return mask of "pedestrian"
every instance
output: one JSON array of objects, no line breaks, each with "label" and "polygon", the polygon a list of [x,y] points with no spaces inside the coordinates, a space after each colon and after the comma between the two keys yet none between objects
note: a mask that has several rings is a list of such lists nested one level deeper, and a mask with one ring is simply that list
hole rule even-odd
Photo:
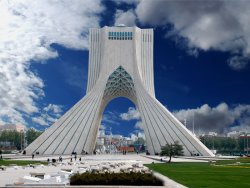
[{"label": "pedestrian", "polygon": [[34,159],[34,154],[32,154],[32,159]]},{"label": "pedestrian", "polygon": [[71,156],[70,162],[72,162],[72,158]]},{"label": "pedestrian", "polygon": [[77,158],[77,157],[76,153],[75,156],[75,162]]},{"label": "pedestrian", "polygon": [[79,157],[79,161],[81,161],[81,157]]}]

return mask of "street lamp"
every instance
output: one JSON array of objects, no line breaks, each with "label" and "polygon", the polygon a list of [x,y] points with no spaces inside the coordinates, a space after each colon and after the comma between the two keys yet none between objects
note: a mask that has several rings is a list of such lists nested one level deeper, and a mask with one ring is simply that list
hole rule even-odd
[{"label": "street lamp", "polygon": [[213,151],[214,149],[214,138],[215,134],[213,132]]},{"label": "street lamp", "polygon": [[193,127],[192,126],[193,130],[193,134],[195,135],[194,128],[195,124],[194,119],[194,111],[193,113],[193,123],[192,121]]},{"label": "street lamp", "polygon": [[[24,144],[23,144],[25,140],[26,139],[22,137],[24,137],[24,130],[20,130],[20,147],[22,152],[23,148]],[[23,139],[24,139],[24,140],[23,141]]]},{"label": "street lamp", "polygon": [[112,141],[112,134],[111,130],[112,128],[110,126],[110,146],[109,147],[110,153],[111,155],[111,151]]},{"label": "street lamp", "polygon": [[184,122],[185,127],[187,127],[187,119],[185,117]]}]

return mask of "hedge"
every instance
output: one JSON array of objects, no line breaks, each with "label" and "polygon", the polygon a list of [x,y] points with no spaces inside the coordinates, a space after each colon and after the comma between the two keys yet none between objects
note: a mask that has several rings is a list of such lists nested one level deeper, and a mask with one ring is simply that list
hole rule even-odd
[{"label": "hedge", "polygon": [[87,173],[78,174],[80,173],[75,174],[70,177],[70,185],[140,185],[138,186],[146,185],[151,186],[149,185],[159,186],[163,185],[163,182],[151,174],[150,173],[132,172],[127,173],[123,172],[117,173],[95,173],[85,172]]}]

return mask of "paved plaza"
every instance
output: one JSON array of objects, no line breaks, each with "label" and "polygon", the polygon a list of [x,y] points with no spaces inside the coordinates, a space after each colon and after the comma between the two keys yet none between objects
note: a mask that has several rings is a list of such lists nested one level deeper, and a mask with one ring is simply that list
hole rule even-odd
[{"label": "paved plaza", "polygon": [[[0,185],[1,187],[7,184],[20,183],[25,182],[30,184],[38,182],[38,179],[30,178],[30,177],[35,175],[44,174],[44,178],[41,182],[44,184],[51,184],[66,185],[68,182],[68,176],[73,173],[90,171],[104,169],[108,171],[118,172],[122,170],[142,170],[147,171],[148,169],[142,165],[145,164],[149,164],[155,162],[159,163],[161,158],[162,157],[157,156],[149,157],[149,156],[133,154],[124,155],[119,154],[115,154],[111,155],[94,155],[78,156],[76,161],[73,155],[71,163],[71,156],[63,156],[63,160],[61,163],[57,163],[48,165],[43,165],[25,166],[23,167],[19,166],[15,166],[7,167],[5,171],[0,171],[0,179],[1,177]],[[28,160],[47,161],[48,158],[52,159],[53,158],[58,160],[59,156],[48,157],[50,156],[43,157],[35,156],[34,160],[30,157],[20,158],[13,157],[13,159],[18,160]],[[159,177],[164,179],[165,185],[169,185],[166,187],[179,187],[182,185],[177,184],[173,181],[163,176]],[[188,162],[201,161],[196,159],[189,159],[173,158],[174,162]],[[168,158],[163,158],[162,158],[164,162]],[[79,157],[81,157],[81,161],[79,161]]]}]

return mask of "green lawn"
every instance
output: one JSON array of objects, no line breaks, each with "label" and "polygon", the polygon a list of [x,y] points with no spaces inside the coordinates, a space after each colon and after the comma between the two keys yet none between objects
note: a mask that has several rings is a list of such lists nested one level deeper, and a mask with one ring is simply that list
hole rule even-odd
[{"label": "green lawn", "polygon": [[22,160],[0,160],[0,166],[8,166],[14,164],[18,165],[19,166],[24,166],[30,164],[47,164],[47,162],[30,161]]},{"label": "green lawn", "polygon": [[239,158],[236,160],[224,160],[216,161],[216,165],[225,164],[230,164],[234,163],[239,162],[242,164],[247,164],[247,162],[249,166],[250,164],[250,158]]},{"label": "green lawn", "polygon": [[[193,188],[209,187],[210,188],[225,188],[223,187],[232,188],[239,188],[250,187],[250,159],[239,159],[241,160],[220,161],[215,163],[215,165],[211,165],[208,163],[180,163],[150,164],[146,166],[153,170],[158,172],[188,187]],[[236,162],[242,162],[238,165],[228,165]],[[244,165],[240,164],[244,163]]]}]

